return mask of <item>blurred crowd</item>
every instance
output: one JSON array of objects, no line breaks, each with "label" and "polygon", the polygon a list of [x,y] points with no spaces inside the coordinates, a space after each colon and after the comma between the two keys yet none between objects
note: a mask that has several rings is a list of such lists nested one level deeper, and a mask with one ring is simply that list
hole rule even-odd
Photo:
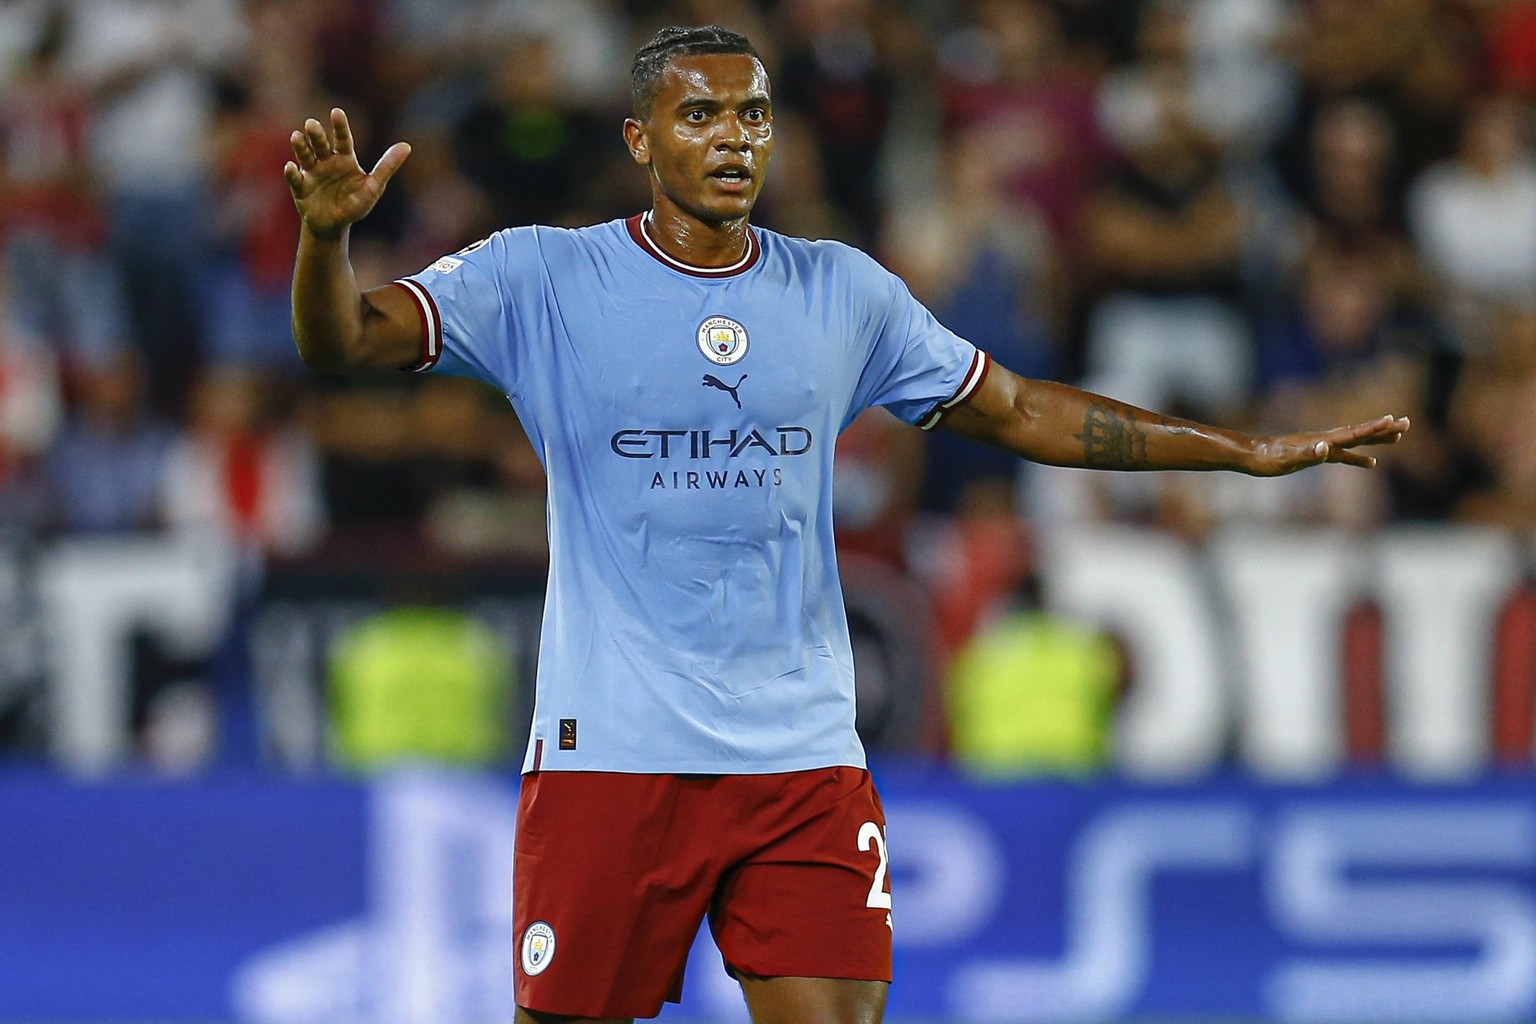
[{"label": "blurred crowd", "polygon": [[1022,374],[1066,380],[1143,406],[1253,431],[1325,426],[1391,413],[1413,416],[1413,433],[1375,475],[1335,467],[1277,482],[1189,474],[1115,477],[1026,466],[952,438],[920,436],[880,411],[863,415],[840,441],[836,511],[846,552],[925,580],[945,650],[959,649],[991,603],[1030,576],[1029,534],[1091,518],[1141,523],[1194,538],[1239,519],[1370,527],[1406,520],[1468,521],[1528,529],[1536,516],[1536,0],[0,0],[0,527],[20,538],[210,527],[273,560],[379,551],[538,563],[543,547],[542,471],[505,400],[469,382],[391,375],[346,379],[309,374],[292,351],[287,291],[298,224],[281,174],[291,129],[339,104],[350,112],[365,164],[398,138],[415,150],[378,209],[353,232],[352,255],[365,287],[411,272],[505,225],[593,223],[644,209],[649,191],[621,144],[631,53],[663,24],[721,23],[754,39],[773,78],[778,150],[755,222],[782,232],[850,241],[898,272],[943,322]]}]

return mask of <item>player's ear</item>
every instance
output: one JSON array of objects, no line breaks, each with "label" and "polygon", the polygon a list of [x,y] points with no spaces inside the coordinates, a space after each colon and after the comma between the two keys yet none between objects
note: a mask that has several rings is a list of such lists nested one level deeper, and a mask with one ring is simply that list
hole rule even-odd
[{"label": "player's ear", "polygon": [[643,125],[634,118],[629,118],[624,122],[623,129],[624,139],[633,159],[638,164],[645,166],[650,165],[650,157],[647,137]]}]

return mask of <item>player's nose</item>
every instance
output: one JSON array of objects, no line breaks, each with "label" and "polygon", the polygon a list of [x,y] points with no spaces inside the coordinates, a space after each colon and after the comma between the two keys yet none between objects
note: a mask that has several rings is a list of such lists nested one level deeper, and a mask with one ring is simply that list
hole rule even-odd
[{"label": "player's nose", "polygon": [[749,146],[748,135],[742,119],[734,113],[729,113],[718,120],[718,128],[715,140],[716,148],[732,150],[742,150]]}]

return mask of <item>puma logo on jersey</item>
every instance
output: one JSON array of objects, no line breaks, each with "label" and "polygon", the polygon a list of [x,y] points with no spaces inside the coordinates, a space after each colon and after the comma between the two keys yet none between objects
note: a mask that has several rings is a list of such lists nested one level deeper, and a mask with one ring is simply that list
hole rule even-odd
[{"label": "puma logo on jersey", "polygon": [[748,374],[743,374],[735,386],[728,385],[712,374],[705,374],[702,381],[702,386],[714,388],[726,392],[731,396],[738,408],[743,408],[738,392],[742,382],[747,378]]}]

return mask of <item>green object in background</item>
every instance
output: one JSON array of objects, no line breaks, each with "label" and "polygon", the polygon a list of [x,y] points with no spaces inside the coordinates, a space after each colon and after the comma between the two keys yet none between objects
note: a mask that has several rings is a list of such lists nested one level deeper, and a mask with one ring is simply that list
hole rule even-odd
[{"label": "green object in background", "polygon": [[947,689],[952,753],[958,765],[973,773],[997,777],[1050,774],[1083,775],[1102,769],[1107,757],[1111,724],[1122,669],[1117,646],[1101,631],[1038,611],[1011,613],[983,628],[961,651],[950,672]]},{"label": "green object in background", "polygon": [[488,765],[500,759],[508,747],[507,723],[512,675],[511,661],[502,643],[488,627],[465,613],[451,608],[412,606],[389,610],[357,624],[337,638],[330,660],[331,725],[336,757],[343,766],[356,770],[373,770],[403,759],[426,759],[465,765]]}]

